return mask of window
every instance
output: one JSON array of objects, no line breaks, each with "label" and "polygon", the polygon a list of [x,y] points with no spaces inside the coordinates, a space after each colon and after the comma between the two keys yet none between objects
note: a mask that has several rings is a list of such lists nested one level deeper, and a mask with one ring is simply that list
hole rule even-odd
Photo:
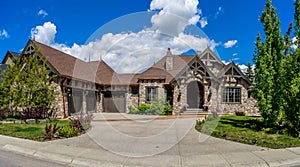
[{"label": "window", "polygon": [[139,86],[131,86],[131,92],[132,96],[138,96],[139,92]]},{"label": "window", "polygon": [[228,87],[224,87],[222,91],[222,102],[225,103],[240,103],[241,101],[241,88],[234,88]]},{"label": "window", "polygon": [[157,87],[146,87],[146,102],[151,103],[156,97],[157,99]]}]

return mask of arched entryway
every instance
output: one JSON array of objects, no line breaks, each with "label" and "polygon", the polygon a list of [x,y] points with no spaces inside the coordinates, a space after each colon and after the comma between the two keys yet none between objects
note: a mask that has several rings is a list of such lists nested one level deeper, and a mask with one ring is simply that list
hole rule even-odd
[{"label": "arched entryway", "polygon": [[189,108],[203,108],[204,102],[204,87],[201,83],[196,81],[193,81],[189,83],[187,87],[187,103],[189,106]]}]

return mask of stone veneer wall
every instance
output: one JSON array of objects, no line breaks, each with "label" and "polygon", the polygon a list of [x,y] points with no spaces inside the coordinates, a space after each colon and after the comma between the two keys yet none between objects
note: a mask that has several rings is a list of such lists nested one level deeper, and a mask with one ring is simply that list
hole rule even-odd
[{"label": "stone veneer wall", "polygon": [[126,102],[126,113],[129,113],[130,112],[129,108],[130,106],[135,108],[138,107],[139,103],[139,97],[136,95],[132,95],[132,93],[127,93],[125,94]]},{"label": "stone veneer wall", "polygon": [[178,115],[181,111],[182,107],[181,98],[181,96],[179,100],[179,89],[177,85],[174,85],[173,96],[173,110],[172,114],[174,115]]},{"label": "stone veneer wall", "polygon": [[207,91],[209,92],[210,90],[211,96],[209,102],[208,99],[206,105],[208,108],[208,112],[214,112],[220,109],[218,96],[219,92],[219,86],[217,82],[215,81],[211,81],[211,85],[209,89]]},{"label": "stone veneer wall", "polygon": [[[63,118],[66,116],[68,116],[68,97],[66,96],[70,96],[69,94],[65,93],[64,92],[63,88],[58,84],[57,83],[53,83],[56,87],[56,92],[57,94],[56,99],[57,103],[56,108],[56,118]],[[101,112],[103,111],[103,107],[102,102],[103,94],[99,94],[101,95],[96,95],[99,96],[96,100],[96,111],[94,112]],[[83,97],[83,101],[82,108],[83,106],[83,111],[86,111],[86,97]],[[85,93],[82,94],[85,95]],[[65,107],[65,111],[64,109]]]},{"label": "stone veneer wall", "polygon": [[66,95],[62,92],[64,91],[62,90],[60,85],[55,83],[52,83],[56,86],[56,90],[55,91],[57,95],[56,96],[56,101],[57,101],[55,117],[58,118],[64,118],[65,114],[64,113],[64,100],[65,102],[65,107],[66,113],[67,115],[68,107],[68,103]]},{"label": "stone veneer wall", "polygon": [[[203,79],[201,75],[199,74],[195,77],[192,71],[191,70],[187,72],[186,78],[183,78],[180,80],[178,82],[180,86],[174,86],[173,99],[173,114],[176,114],[180,112],[183,108],[183,106],[187,104],[187,91],[188,93],[187,87],[190,82],[195,81],[199,82],[203,85],[204,89],[203,96],[204,94],[204,106],[208,106],[208,99],[210,88],[210,84],[209,86],[210,80]],[[177,100],[177,98],[179,94],[179,89],[181,93],[180,101]]]},{"label": "stone veneer wall", "polygon": [[[241,79],[237,80],[233,78],[229,81],[228,77],[223,79],[223,85],[222,83],[219,87],[218,97],[219,103],[219,111],[224,114],[234,114],[236,111],[241,112],[245,112],[247,116],[248,115],[259,115],[259,111],[257,105],[257,101],[252,97],[248,98],[248,93],[247,86],[244,80]],[[233,104],[226,104],[222,103],[222,87],[234,87],[241,88],[241,103]]]},{"label": "stone veneer wall", "polygon": [[98,96],[100,96],[97,98],[99,98],[97,102],[98,113],[99,112],[103,112],[103,100],[104,96],[101,92]]},{"label": "stone veneer wall", "polygon": [[154,82],[152,83],[140,83],[139,88],[139,104],[143,104],[146,103],[146,87],[157,87],[158,89],[158,97],[160,98],[165,97],[165,91],[163,83],[160,83]]}]

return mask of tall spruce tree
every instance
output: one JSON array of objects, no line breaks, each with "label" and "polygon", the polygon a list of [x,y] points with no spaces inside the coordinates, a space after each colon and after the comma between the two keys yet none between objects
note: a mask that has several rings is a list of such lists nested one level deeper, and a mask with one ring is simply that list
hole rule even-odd
[{"label": "tall spruce tree", "polygon": [[273,6],[271,0],[266,0],[265,8],[260,18],[262,24],[264,28],[264,40],[261,39],[261,35],[259,33],[255,44],[256,46],[254,58],[255,66],[255,80],[256,96],[258,100],[258,105],[266,126],[273,126],[277,124],[282,120],[283,116],[283,108],[284,98],[283,93],[285,92],[285,88],[282,82],[284,75],[284,70],[283,66],[284,60],[284,56],[283,52],[284,48],[284,41],[280,29],[280,21],[278,17],[276,9]]},{"label": "tall spruce tree", "polygon": [[253,84],[253,76],[254,78],[253,70],[251,66],[251,64],[249,61],[247,64],[247,69],[245,73],[248,80]]}]

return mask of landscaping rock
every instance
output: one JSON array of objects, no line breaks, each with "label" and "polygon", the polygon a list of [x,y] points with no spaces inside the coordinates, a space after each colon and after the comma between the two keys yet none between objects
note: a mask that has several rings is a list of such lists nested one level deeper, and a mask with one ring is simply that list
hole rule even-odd
[{"label": "landscaping rock", "polygon": [[38,119],[38,123],[47,123],[49,122],[45,119]]},{"label": "landscaping rock", "polygon": [[36,121],[35,119],[26,119],[26,121],[25,122],[29,124],[33,124],[37,122]]}]

